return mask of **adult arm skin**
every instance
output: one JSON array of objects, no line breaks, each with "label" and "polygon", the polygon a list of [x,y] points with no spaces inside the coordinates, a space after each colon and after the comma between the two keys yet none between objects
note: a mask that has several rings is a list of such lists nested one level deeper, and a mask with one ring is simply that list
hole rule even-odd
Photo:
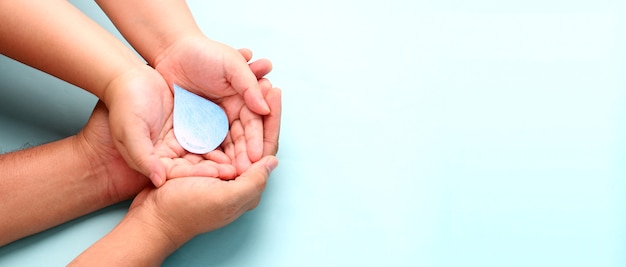
[{"label": "adult arm skin", "polygon": [[[121,42],[83,14],[68,2],[63,0],[38,1],[0,1],[0,36],[0,52],[14,59],[48,73],[93,93],[105,103],[110,113],[109,120],[116,147],[129,165],[151,179],[156,186],[162,185],[176,167],[175,163],[167,166],[161,160],[178,162],[179,154],[158,155],[156,145],[167,141],[167,133],[171,131],[171,116],[173,108],[173,98],[171,89],[160,74],[148,66],[127,47]],[[205,167],[196,164],[196,175],[201,176]]]},{"label": "adult arm skin", "polygon": [[107,196],[106,189],[96,173],[103,170],[92,169],[92,165],[77,144],[77,138],[73,136],[59,141],[7,154],[0,155],[0,189],[0,212],[3,218],[0,222],[0,246],[28,235],[33,234],[114,203]]},{"label": "adult arm skin", "polygon": [[[0,220],[0,247],[20,238],[37,233],[70,220],[115,203],[131,198],[148,185],[148,181],[144,176],[130,168],[116,149],[110,133],[108,118],[109,114],[103,103],[98,103],[85,127],[77,135],[47,144],[23,150],[0,155],[0,197],[0,213],[6,220]],[[264,92],[264,96],[274,111],[271,116],[263,118],[266,125],[265,155],[273,155],[277,154],[280,124],[281,106],[281,91],[275,88]],[[172,249],[169,245],[154,244],[153,250]],[[91,249],[90,255],[99,255],[98,250]],[[154,238],[150,236],[137,242],[146,242]],[[101,251],[103,257],[108,252]]]},{"label": "adult arm skin", "polygon": [[[266,132],[265,157],[253,164],[242,174],[234,180],[228,181],[206,177],[188,177],[172,179],[159,188],[146,188],[135,198],[128,213],[113,230],[86,250],[73,261],[69,266],[159,266],[165,258],[196,235],[217,229],[235,220],[245,212],[257,206],[269,175],[279,162],[273,155],[277,154],[279,131]],[[263,93],[274,115],[265,119],[265,124],[279,129],[281,110],[281,93],[279,89],[273,88]]]},{"label": "adult arm skin", "polygon": [[247,211],[256,208],[270,173],[278,163],[275,157],[267,156],[250,167],[244,174],[229,182],[217,178],[201,177],[178,178],[169,181],[159,188],[150,187],[141,192],[133,201],[127,214],[114,229],[76,258],[69,266],[160,266],[167,256],[198,234],[214,230],[230,223]]},{"label": "adult arm skin", "polygon": [[166,171],[153,153],[154,142],[162,136],[164,122],[171,105],[164,101],[171,93],[166,83],[158,73],[150,68],[127,47],[65,0],[40,0],[36,1],[0,1],[0,47],[0,52],[9,57],[71,83],[92,93],[102,100],[111,111],[111,127],[118,145],[129,165],[151,178],[157,187],[165,181]]},{"label": "adult arm skin", "polygon": [[[145,187],[149,180],[125,166],[125,162],[120,157],[104,160],[108,155],[97,157],[86,148],[81,135],[76,135],[61,140],[28,149],[0,155],[0,213],[3,218],[0,222],[0,247],[20,238],[37,233],[60,224],[131,197]],[[119,182],[116,189],[109,176],[117,176]]]}]

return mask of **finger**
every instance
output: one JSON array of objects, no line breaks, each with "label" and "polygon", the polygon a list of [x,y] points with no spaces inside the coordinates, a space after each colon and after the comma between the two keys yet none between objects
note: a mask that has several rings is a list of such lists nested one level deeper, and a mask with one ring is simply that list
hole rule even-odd
[{"label": "finger", "polygon": [[231,162],[231,158],[224,152],[219,150],[215,150],[201,156],[207,161],[217,163],[216,166],[220,174],[216,177],[224,180],[230,180],[235,178],[237,174],[237,171],[235,167]]},{"label": "finger", "polygon": [[250,70],[253,72],[257,79],[260,79],[266,75],[270,73],[273,67],[271,62],[267,59],[260,59],[258,60],[253,62],[249,64]]},{"label": "finger", "polygon": [[224,152],[220,150],[215,150],[201,156],[203,157],[203,158],[217,163],[224,164],[231,164],[231,160],[228,155]]},{"label": "finger", "polygon": [[219,170],[216,163],[204,163],[192,164],[188,162],[183,162],[176,160],[174,160],[169,162],[166,167],[167,167],[168,171],[167,175],[168,179],[173,179],[185,177],[219,177]]},{"label": "finger", "polygon": [[235,167],[229,164],[222,164],[207,160],[205,160],[195,163],[190,162],[184,159],[163,160],[163,163],[166,167],[168,171],[167,174],[168,179],[172,179],[190,177],[203,177],[218,178],[224,180],[229,180],[236,177],[236,171]]},{"label": "finger", "polygon": [[[244,108],[240,113],[240,117],[241,121],[244,126],[248,156],[251,162],[257,162],[264,154],[264,119],[263,117]],[[259,82],[262,92],[265,96],[272,89],[272,85],[270,81],[262,77]]]},{"label": "finger", "polygon": [[[262,93],[264,96],[265,97],[269,91],[273,88],[272,85],[272,84],[269,80],[265,78],[262,78],[258,80],[259,85],[261,88]],[[266,101],[267,103],[267,100]]]},{"label": "finger", "polygon": [[[257,78],[258,79],[259,79],[270,73],[272,69],[272,64],[270,60],[266,59],[259,59],[259,60],[252,62],[249,64],[250,70],[254,73]],[[246,61],[247,62],[248,62],[252,59],[253,53],[250,49],[244,48],[240,48],[242,49],[238,49],[239,53],[243,56]]]},{"label": "finger", "polygon": [[276,155],[278,151],[279,146],[280,126],[281,122],[282,102],[282,93],[280,89],[276,88],[272,88],[266,95],[265,98],[271,109],[271,113],[263,117],[263,156],[272,155]]},{"label": "finger", "polygon": [[244,208],[248,210],[255,208],[259,201],[261,195],[264,190],[270,174],[278,164],[278,160],[273,156],[266,156],[259,161],[251,165],[246,172],[242,173],[235,181],[231,183],[233,196],[237,198],[244,203]]},{"label": "finger", "polygon": [[227,135],[221,146],[222,149],[226,155],[232,161],[230,162],[234,164],[235,160],[235,148],[232,136],[232,126]]},{"label": "finger", "polygon": [[244,48],[240,48],[242,49],[238,49],[239,53],[245,58],[246,62],[249,62],[251,59],[253,55],[252,51],[250,49]]},{"label": "finger", "polygon": [[240,120],[243,126],[245,134],[245,143],[247,152],[247,156],[251,162],[255,162],[259,160],[262,156],[263,152],[263,139],[264,141],[263,133],[264,129],[262,116],[252,112],[248,109],[244,107],[241,111]]},{"label": "finger", "polygon": [[240,115],[240,111],[242,107],[246,105],[242,98],[237,95],[237,96],[230,97],[221,102],[220,105],[228,118],[229,124],[236,120],[238,120]]},{"label": "finger", "polygon": [[240,121],[235,121],[231,126],[231,136],[234,146],[234,164],[238,174],[241,174],[247,170],[252,163],[249,158],[247,152],[246,140],[245,133],[244,129]]},{"label": "finger", "polygon": [[255,75],[244,61],[238,60],[228,67],[231,69],[226,71],[227,75],[227,79],[235,90],[241,95],[242,95],[245,103],[251,110],[258,114],[263,115],[268,114],[270,111],[269,107],[263,98],[260,87],[258,84],[257,79]]},{"label": "finger", "polygon": [[[165,181],[166,174],[164,168],[156,155],[153,154],[154,146],[150,137],[150,130],[143,126],[142,126],[123,129],[112,134],[118,138],[115,138],[115,143],[116,147],[129,166],[147,176],[156,187],[160,187]],[[144,125],[143,123],[139,123],[136,125]]]},{"label": "finger", "polygon": [[231,180],[236,178],[237,176],[237,172],[236,167],[230,164],[218,164],[217,166],[219,173],[220,174],[216,177],[223,180]]}]

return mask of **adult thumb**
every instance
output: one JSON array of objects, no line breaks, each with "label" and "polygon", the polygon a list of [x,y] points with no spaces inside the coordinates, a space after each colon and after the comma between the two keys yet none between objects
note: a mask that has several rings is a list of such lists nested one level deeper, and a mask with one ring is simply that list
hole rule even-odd
[{"label": "adult thumb", "polygon": [[260,160],[251,165],[248,169],[237,178],[235,180],[236,190],[239,196],[248,198],[248,201],[253,202],[259,198],[260,194],[264,191],[266,183],[270,174],[278,165],[278,159],[274,156],[265,156]]}]

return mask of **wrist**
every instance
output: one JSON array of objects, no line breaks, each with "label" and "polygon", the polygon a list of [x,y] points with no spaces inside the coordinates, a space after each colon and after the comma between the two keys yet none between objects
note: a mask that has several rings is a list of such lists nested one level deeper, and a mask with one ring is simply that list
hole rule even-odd
[{"label": "wrist", "polygon": [[167,37],[163,37],[161,44],[148,54],[142,55],[149,65],[156,69],[160,62],[161,62],[170,55],[172,54],[172,51],[176,51],[178,47],[182,47],[181,51],[193,46],[188,44],[203,43],[207,41],[207,40],[212,41],[202,33],[199,29],[195,28],[196,29],[190,29],[182,32],[178,32],[174,33]]},{"label": "wrist", "polygon": [[[101,128],[90,119],[88,126],[72,138],[73,146],[73,154],[86,165],[86,177],[91,180],[92,187],[91,191],[99,198],[99,202],[104,205],[108,205],[129,199],[134,196],[145,186],[147,179],[139,173],[130,169],[127,164],[116,149],[110,143],[109,131],[108,127]],[[92,119],[96,115],[92,114]]]},{"label": "wrist", "polygon": [[144,64],[136,64],[138,65],[131,66],[113,76],[109,81],[102,91],[99,97],[105,104],[107,108],[111,109],[111,105],[115,103],[119,99],[123,99],[128,97],[129,92],[126,90],[129,89],[128,84],[134,79],[146,75],[154,75],[150,72],[156,72],[152,68]]},{"label": "wrist", "polygon": [[[146,61],[152,66],[154,66],[155,58],[165,49],[181,37],[189,34],[194,35],[201,32],[194,19],[190,10],[185,1],[141,1],[97,1],[96,2],[116,26],[125,38]],[[141,13],[136,11],[141,9]]]},{"label": "wrist", "polygon": [[69,264],[69,266],[160,266],[167,256],[179,248],[182,244],[170,239],[158,223],[158,218],[152,217],[142,209],[133,209],[131,208],[124,218],[118,223],[112,231],[91,246]]},{"label": "wrist", "polygon": [[[149,205],[150,201],[136,205],[134,201],[127,215],[128,220],[140,225],[145,229],[146,233],[151,235],[160,245],[162,252],[169,255],[171,253],[193,238],[197,234],[195,234],[185,230],[189,228],[172,222],[176,221],[168,214],[154,205]],[[140,199],[146,196],[140,195],[136,198]],[[159,190],[154,188],[144,189],[147,190]]]},{"label": "wrist", "polygon": [[99,206],[106,206],[118,202],[114,200],[108,192],[102,178],[107,176],[107,171],[106,163],[98,157],[98,153],[93,150],[89,145],[81,132],[75,136],[69,137],[72,143],[71,148],[71,153],[78,165],[83,166],[84,174],[83,178],[90,186],[92,194],[96,199],[96,202],[100,203]]}]

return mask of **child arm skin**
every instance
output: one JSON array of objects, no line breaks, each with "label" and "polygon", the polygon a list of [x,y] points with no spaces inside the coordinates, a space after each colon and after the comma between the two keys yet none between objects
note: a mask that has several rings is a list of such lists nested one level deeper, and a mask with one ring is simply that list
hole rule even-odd
[{"label": "child arm skin", "polygon": [[[122,43],[66,1],[60,0],[41,0],[39,1],[0,1],[0,33],[3,37],[0,41],[0,52],[9,57],[57,77],[90,92],[103,101],[112,113],[110,118],[116,141],[124,147],[123,154],[130,165],[152,179],[157,186],[165,181],[165,169],[153,154],[153,142],[158,138],[164,124],[167,103],[163,103],[164,95],[170,93],[167,86],[158,73],[147,66]],[[144,81],[150,81],[149,87],[159,87],[158,92],[145,92]]]},{"label": "child arm skin", "polygon": [[[108,111],[101,101],[96,106],[87,124],[77,135],[35,147],[0,155],[0,210],[5,220],[0,220],[0,247],[18,239],[47,229],[112,204],[131,198],[144,189],[147,195],[156,194],[145,177],[128,166],[114,146],[108,125]],[[175,214],[175,210],[182,210],[206,194],[205,190],[215,193],[204,202],[200,202],[204,208],[192,207],[198,209],[211,210],[210,214],[197,213],[199,218],[176,216],[169,218],[168,227],[176,227],[189,218],[200,222],[194,227],[188,225],[184,233],[170,237],[171,233],[162,228],[167,225],[154,224],[163,220],[153,217],[166,215],[131,211],[116,229],[92,247],[80,258],[80,262],[101,262],[105,259],[122,261],[131,257],[121,252],[130,253],[134,250],[143,250],[146,254],[134,254],[134,261],[148,263],[162,260],[170,253],[196,234],[212,230],[229,223],[246,210],[255,207],[262,190],[249,189],[249,194],[228,194],[231,182],[222,182],[219,178],[193,178],[194,183],[207,184],[203,190],[196,191],[183,187],[198,195],[177,192],[178,189],[165,189],[172,192],[171,197],[182,197],[178,205],[168,201],[158,203],[169,211],[165,214]],[[271,89],[264,94],[274,113],[264,121],[270,128],[280,129],[281,92],[277,89]],[[251,179],[260,186],[264,184],[268,174],[260,166],[239,179],[235,184],[248,183],[241,181]],[[267,132],[265,155],[275,155],[277,151],[279,132]],[[114,258],[107,248],[113,246],[129,247],[116,254],[120,258]],[[258,165],[276,165],[275,159],[269,158]],[[225,203],[236,204],[238,208],[228,215],[229,207]],[[133,210],[142,210],[139,199],[133,206]],[[150,229],[136,230],[145,223],[152,225]],[[134,242],[124,242],[129,236],[133,236]],[[175,185],[179,179],[186,181],[187,177],[170,181]],[[194,216],[196,210],[184,216]],[[213,217],[208,221],[203,216]],[[235,202],[225,202],[221,200],[229,200]],[[178,188],[174,185],[168,188]]]},{"label": "child arm skin", "polygon": [[[37,233],[70,220],[115,203],[131,198],[148,185],[148,180],[142,175],[129,167],[115,147],[109,126],[108,118],[109,112],[101,101],[96,106],[86,126],[76,135],[61,140],[31,148],[0,155],[0,203],[0,212],[6,220],[0,220],[0,247],[20,238]],[[273,111],[271,115],[264,119],[265,129],[280,129],[281,94],[279,89],[265,90],[264,94]],[[279,131],[267,131],[264,155],[273,155],[277,154]],[[106,257],[107,251],[96,250],[103,246],[97,245],[89,251],[90,257]],[[154,247],[144,247],[156,251],[172,249],[168,245],[154,243]],[[131,231],[136,221],[127,226],[120,225],[127,230],[117,230],[112,235],[116,236],[118,232]],[[137,236],[139,244],[160,236],[155,235],[144,240]],[[115,238],[106,238],[103,242],[115,241]],[[155,260],[148,258],[140,258],[147,261]]]},{"label": "child arm skin", "polygon": [[184,0],[163,0],[159,1],[143,0],[96,0],[98,4],[109,17],[127,40],[144,59],[160,73],[169,84],[175,83],[197,94],[204,96],[222,106],[226,112],[232,126],[235,121],[240,121],[245,133],[245,149],[242,154],[225,149],[240,175],[251,163],[260,159],[263,151],[263,117],[271,112],[263,98],[260,91],[261,84],[268,81],[252,75],[254,71],[269,73],[272,67],[270,60],[262,59],[247,64],[253,53],[246,49],[237,50],[209,39],[201,32]]},{"label": "child arm skin", "polygon": [[88,91],[107,102],[107,87],[117,77],[130,70],[137,68],[141,69],[145,64],[118,40],[96,24],[73,6],[68,1],[58,0],[42,0],[38,1],[0,1],[0,33],[3,37],[0,42],[0,53],[64,80]]},{"label": "child arm skin", "polygon": [[[189,165],[180,160],[186,158],[187,154],[173,139],[171,118],[173,107],[173,97],[171,89],[160,74],[148,66],[126,46],[66,1],[60,0],[48,0],[44,1],[0,1],[0,52],[5,55],[50,74],[91,92],[103,101],[109,111],[109,121],[114,142],[121,155],[132,168],[149,177],[156,186],[160,186],[173,175],[172,171],[201,176],[221,170],[225,177],[234,177],[235,169],[226,158],[216,164],[203,164],[212,160],[200,158]],[[267,74],[256,72],[261,76]]]},{"label": "child arm skin", "polygon": [[[235,91],[244,97],[246,103],[253,112],[263,115],[269,113],[269,108],[264,100],[256,78],[247,66],[247,60],[237,51],[225,45],[210,40],[200,31],[185,0],[164,0],[160,1],[142,0],[96,0],[98,4],[112,21],[125,38],[142,56],[150,65],[156,68],[162,61],[167,59],[172,49],[177,49],[177,44],[193,39],[204,44],[205,50],[190,49],[201,59],[218,61],[215,67],[220,67],[215,72],[225,75],[218,80],[226,80],[233,87],[228,90]],[[207,97],[221,92],[212,92],[213,88],[203,88]],[[212,72],[209,66],[202,74],[206,78]],[[194,77],[185,77],[192,81],[182,81],[180,82],[198,83]],[[181,73],[186,76],[193,76],[193,74],[187,74]],[[183,65],[188,62],[176,62]],[[166,81],[175,77],[166,77]],[[204,53],[210,54],[205,57]],[[198,90],[196,87],[191,90]]]}]

